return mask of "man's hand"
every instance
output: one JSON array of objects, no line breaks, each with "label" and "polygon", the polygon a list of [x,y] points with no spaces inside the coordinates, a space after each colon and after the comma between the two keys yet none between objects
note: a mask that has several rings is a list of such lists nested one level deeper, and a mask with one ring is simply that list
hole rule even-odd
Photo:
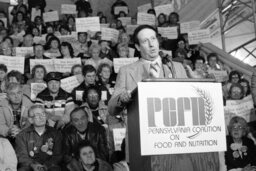
[{"label": "man's hand", "polygon": [[9,132],[12,137],[16,137],[17,134],[21,131],[18,127],[14,125],[12,128],[10,128]]},{"label": "man's hand", "polygon": [[130,91],[126,91],[122,93],[121,93],[120,97],[120,101],[123,103],[128,103],[131,99],[131,92]]}]

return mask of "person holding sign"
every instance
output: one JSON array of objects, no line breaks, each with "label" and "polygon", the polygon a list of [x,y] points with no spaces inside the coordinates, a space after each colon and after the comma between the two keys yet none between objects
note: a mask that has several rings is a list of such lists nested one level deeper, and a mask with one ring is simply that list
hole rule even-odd
[{"label": "person holding sign", "polygon": [[31,74],[32,78],[27,81],[27,84],[30,85],[32,84],[30,83],[45,83],[44,78],[46,76],[47,72],[44,66],[42,65],[36,65],[32,68],[32,72]]}]

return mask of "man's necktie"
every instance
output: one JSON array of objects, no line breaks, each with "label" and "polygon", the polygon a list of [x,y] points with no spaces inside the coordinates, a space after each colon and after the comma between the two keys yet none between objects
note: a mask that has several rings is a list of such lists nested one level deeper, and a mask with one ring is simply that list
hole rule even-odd
[{"label": "man's necktie", "polygon": [[150,64],[149,73],[151,78],[159,78],[160,77],[161,69],[161,68],[157,62],[153,63]]}]

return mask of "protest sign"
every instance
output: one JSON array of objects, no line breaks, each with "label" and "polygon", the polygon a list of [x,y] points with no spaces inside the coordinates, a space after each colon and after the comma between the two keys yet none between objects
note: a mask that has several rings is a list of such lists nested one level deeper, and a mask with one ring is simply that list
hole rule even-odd
[{"label": "protest sign", "polygon": [[17,47],[15,48],[16,56],[20,56],[25,57],[29,55],[30,56],[32,56],[34,53],[33,47]]},{"label": "protest sign", "polygon": [[6,56],[0,55],[0,63],[5,64],[7,66],[8,70],[8,72],[12,70],[15,70],[21,72],[23,75],[24,73],[24,63],[25,59],[24,57],[14,56]]},{"label": "protest sign", "polygon": [[133,35],[134,31],[138,26],[139,25],[128,25],[127,24],[126,29],[127,34],[132,35]]},{"label": "protest sign", "polygon": [[41,10],[40,9],[32,8],[31,13],[31,21],[35,21],[34,20],[36,16],[40,16],[41,18]]},{"label": "protest sign", "polygon": [[152,9],[152,7],[151,3],[146,3],[148,4],[141,5],[137,7],[138,12],[142,12],[147,13],[148,10],[151,9]]},{"label": "protest sign", "polygon": [[123,13],[128,14],[128,7],[124,6],[116,6],[114,9],[114,14],[117,15],[121,12],[125,12]]},{"label": "protest sign", "polygon": [[228,76],[227,71],[212,70],[208,70],[209,75],[210,74],[214,74],[213,75],[215,78],[217,82],[223,82],[228,80]]},{"label": "protest sign", "polygon": [[61,4],[61,14],[77,14],[76,7],[76,5],[68,4]]},{"label": "protest sign", "polygon": [[187,22],[181,22],[180,25],[180,30],[181,34],[187,33],[191,31],[198,30],[200,29],[200,21],[191,21]]},{"label": "protest sign", "polygon": [[76,31],[79,32],[83,32],[92,31],[97,32],[95,31],[100,31],[100,26],[99,17],[86,17],[84,18],[76,18]]},{"label": "protest sign", "polygon": [[211,41],[210,38],[210,33],[209,29],[200,29],[202,30],[197,30],[188,32],[188,39],[189,45],[193,45],[201,43],[207,43]]},{"label": "protest sign", "polygon": [[59,16],[58,11],[50,11],[52,12],[47,12],[43,13],[43,16],[44,22],[48,22],[59,21]]},{"label": "protest sign", "polygon": [[137,56],[136,58],[114,58],[113,61],[114,65],[114,69],[115,73],[118,73],[120,68],[123,66],[136,62],[138,60]]},{"label": "protest sign", "polygon": [[61,42],[67,42],[71,44],[72,45],[77,42],[78,38],[77,34],[73,34],[69,35],[63,35],[57,36]]},{"label": "protest sign", "polygon": [[119,31],[115,29],[109,28],[101,28],[101,35],[102,35],[101,39],[104,40],[112,41],[113,39],[116,43],[118,41],[119,33]]},{"label": "protest sign", "polygon": [[[182,153],[194,153],[211,152],[226,151],[226,138],[224,114],[222,94],[222,88],[220,83],[178,82],[138,82],[138,89],[140,137],[141,156],[150,155],[179,154]],[[169,90],[167,91],[154,91],[156,90]]]},{"label": "protest sign", "polygon": [[72,77],[68,77],[66,78],[61,80],[61,88],[69,93],[71,93],[73,89],[79,85],[80,83],[77,78],[77,76],[70,76]]},{"label": "protest sign", "polygon": [[100,24],[100,28],[108,28],[109,26],[108,22],[107,24]]},{"label": "protest sign", "polygon": [[161,34],[162,37],[165,37],[169,39],[177,39],[178,37],[178,30],[176,29],[179,29],[175,26],[176,27],[158,27],[158,31],[160,35]]},{"label": "protest sign", "polygon": [[131,17],[120,17],[117,19],[121,21],[123,26],[130,25],[131,23]]},{"label": "protest sign", "polygon": [[251,95],[241,100],[227,100],[226,103],[225,110],[228,114],[242,117],[248,122],[250,122],[256,120],[256,117],[254,112],[252,112],[252,109],[254,109],[254,105],[253,102],[252,97]]},{"label": "protest sign", "polygon": [[140,25],[148,24],[149,25],[155,25],[156,23],[156,17],[152,14],[142,13],[138,13],[137,16],[137,24]]},{"label": "protest sign", "polygon": [[33,67],[36,65],[43,65],[46,69],[47,72],[54,72],[55,70],[54,64],[52,59],[30,59],[30,71],[32,72]]},{"label": "protest sign", "polygon": [[71,68],[75,65],[77,64],[81,65],[81,58],[72,58],[68,59],[52,59],[53,61],[54,66],[55,70],[56,71],[64,73],[67,72],[71,72]]},{"label": "protest sign", "polygon": [[46,42],[46,35],[41,35],[43,36],[36,36],[33,38],[33,42],[36,44],[43,44],[43,46]]},{"label": "protest sign", "polygon": [[48,86],[44,83],[31,83],[31,98],[30,96],[31,100],[33,100],[34,101],[39,93],[47,87]]},{"label": "protest sign", "polygon": [[162,13],[168,16],[169,16],[171,12],[174,12],[174,8],[172,4],[165,4],[167,5],[162,5],[154,7],[156,14],[156,16],[159,16],[160,13]]},{"label": "protest sign", "polygon": [[125,137],[126,132],[126,128],[114,128],[113,131],[113,135],[114,143],[115,151],[119,151],[121,150],[121,146],[122,142]]}]

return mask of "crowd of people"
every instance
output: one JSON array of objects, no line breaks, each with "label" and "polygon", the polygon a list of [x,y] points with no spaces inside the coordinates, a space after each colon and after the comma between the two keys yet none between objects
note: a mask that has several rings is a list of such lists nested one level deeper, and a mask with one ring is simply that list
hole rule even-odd
[{"label": "crowd of people", "polygon": [[[133,35],[127,33],[126,27],[118,17],[129,17],[129,9],[127,3],[122,0],[117,0],[111,7],[112,18],[100,11],[96,12],[101,24],[106,24],[110,27],[119,31],[118,41],[101,39],[101,32],[77,32],[77,40],[74,42],[60,41],[59,36],[71,35],[76,29],[75,18],[91,17],[94,12],[89,2],[85,0],[76,0],[77,15],[62,15],[59,21],[44,23],[42,16],[37,16],[31,22],[31,11],[40,9],[43,14],[47,5],[45,0],[28,0],[28,4],[24,4],[22,0],[18,0],[18,4],[12,9],[13,20],[6,25],[1,19],[8,16],[0,11],[0,54],[4,56],[16,57],[15,47],[33,47],[33,54],[27,54],[24,61],[25,65],[23,74],[16,70],[10,70],[4,62],[0,64],[0,170],[9,171],[17,170],[22,171],[55,171],[59,170],[76,171],[129,171],[129,156],[128,151],[127,136],[123,139],[120,150],[116,149],[112,130],[119,128],[127,128],[127,115],[126,106],[132,100],[131,92],[137,87],[137,83],[147,78],[217,79],[212,71],[227,71],[227,77],[222,79],[224,105],[230,100],[241,100],[250,98],[256,102],[256,72],[249,81],[239,72],[221,63],[217,53],[204,54],[200,50],[200,46],[194,45],[189,45],[187,34],[180,34],[179,14],[171,11],[168,16],[162,13],[157,16],[153,8],[146,12],[157,17],[155,26],[140,25],[135,29]],[[225,163],[228,170],[240,168],[246,171],[256,170],[256,141],[254,137],[254,122],[249,123],[242,117],[232,115],[228,125],[227,142],[227,150],[225,154]],[[30,68],[32,60],[63,59],[73,59],[80,58],[82,63],[73,65],[70,72],[48,71],[44,64],[38,64]],[[131,58],[140,57],[137,62],[121,67],[118,73],[114,73],[114,58]],[[164,37],[157,32],[157,27],[177,27],[178,39],[171,39]],[[61,87],[61,80],[75,75],[79,84],[70,93]],[[34,82],[43,84],[47,86],[32,99],[31,86]],[[120,11],[117,15],[115,7],[127,7],[128,11]],[[45,37],[45,41],[35,42],[35,37]],[[132,17],[131,24],[136,25],[136,17]],[[182,170],[182,163],[178,166],[172,166],[178,170]],[[129,52],[130,48],[135,50],[132,57]]]}]

